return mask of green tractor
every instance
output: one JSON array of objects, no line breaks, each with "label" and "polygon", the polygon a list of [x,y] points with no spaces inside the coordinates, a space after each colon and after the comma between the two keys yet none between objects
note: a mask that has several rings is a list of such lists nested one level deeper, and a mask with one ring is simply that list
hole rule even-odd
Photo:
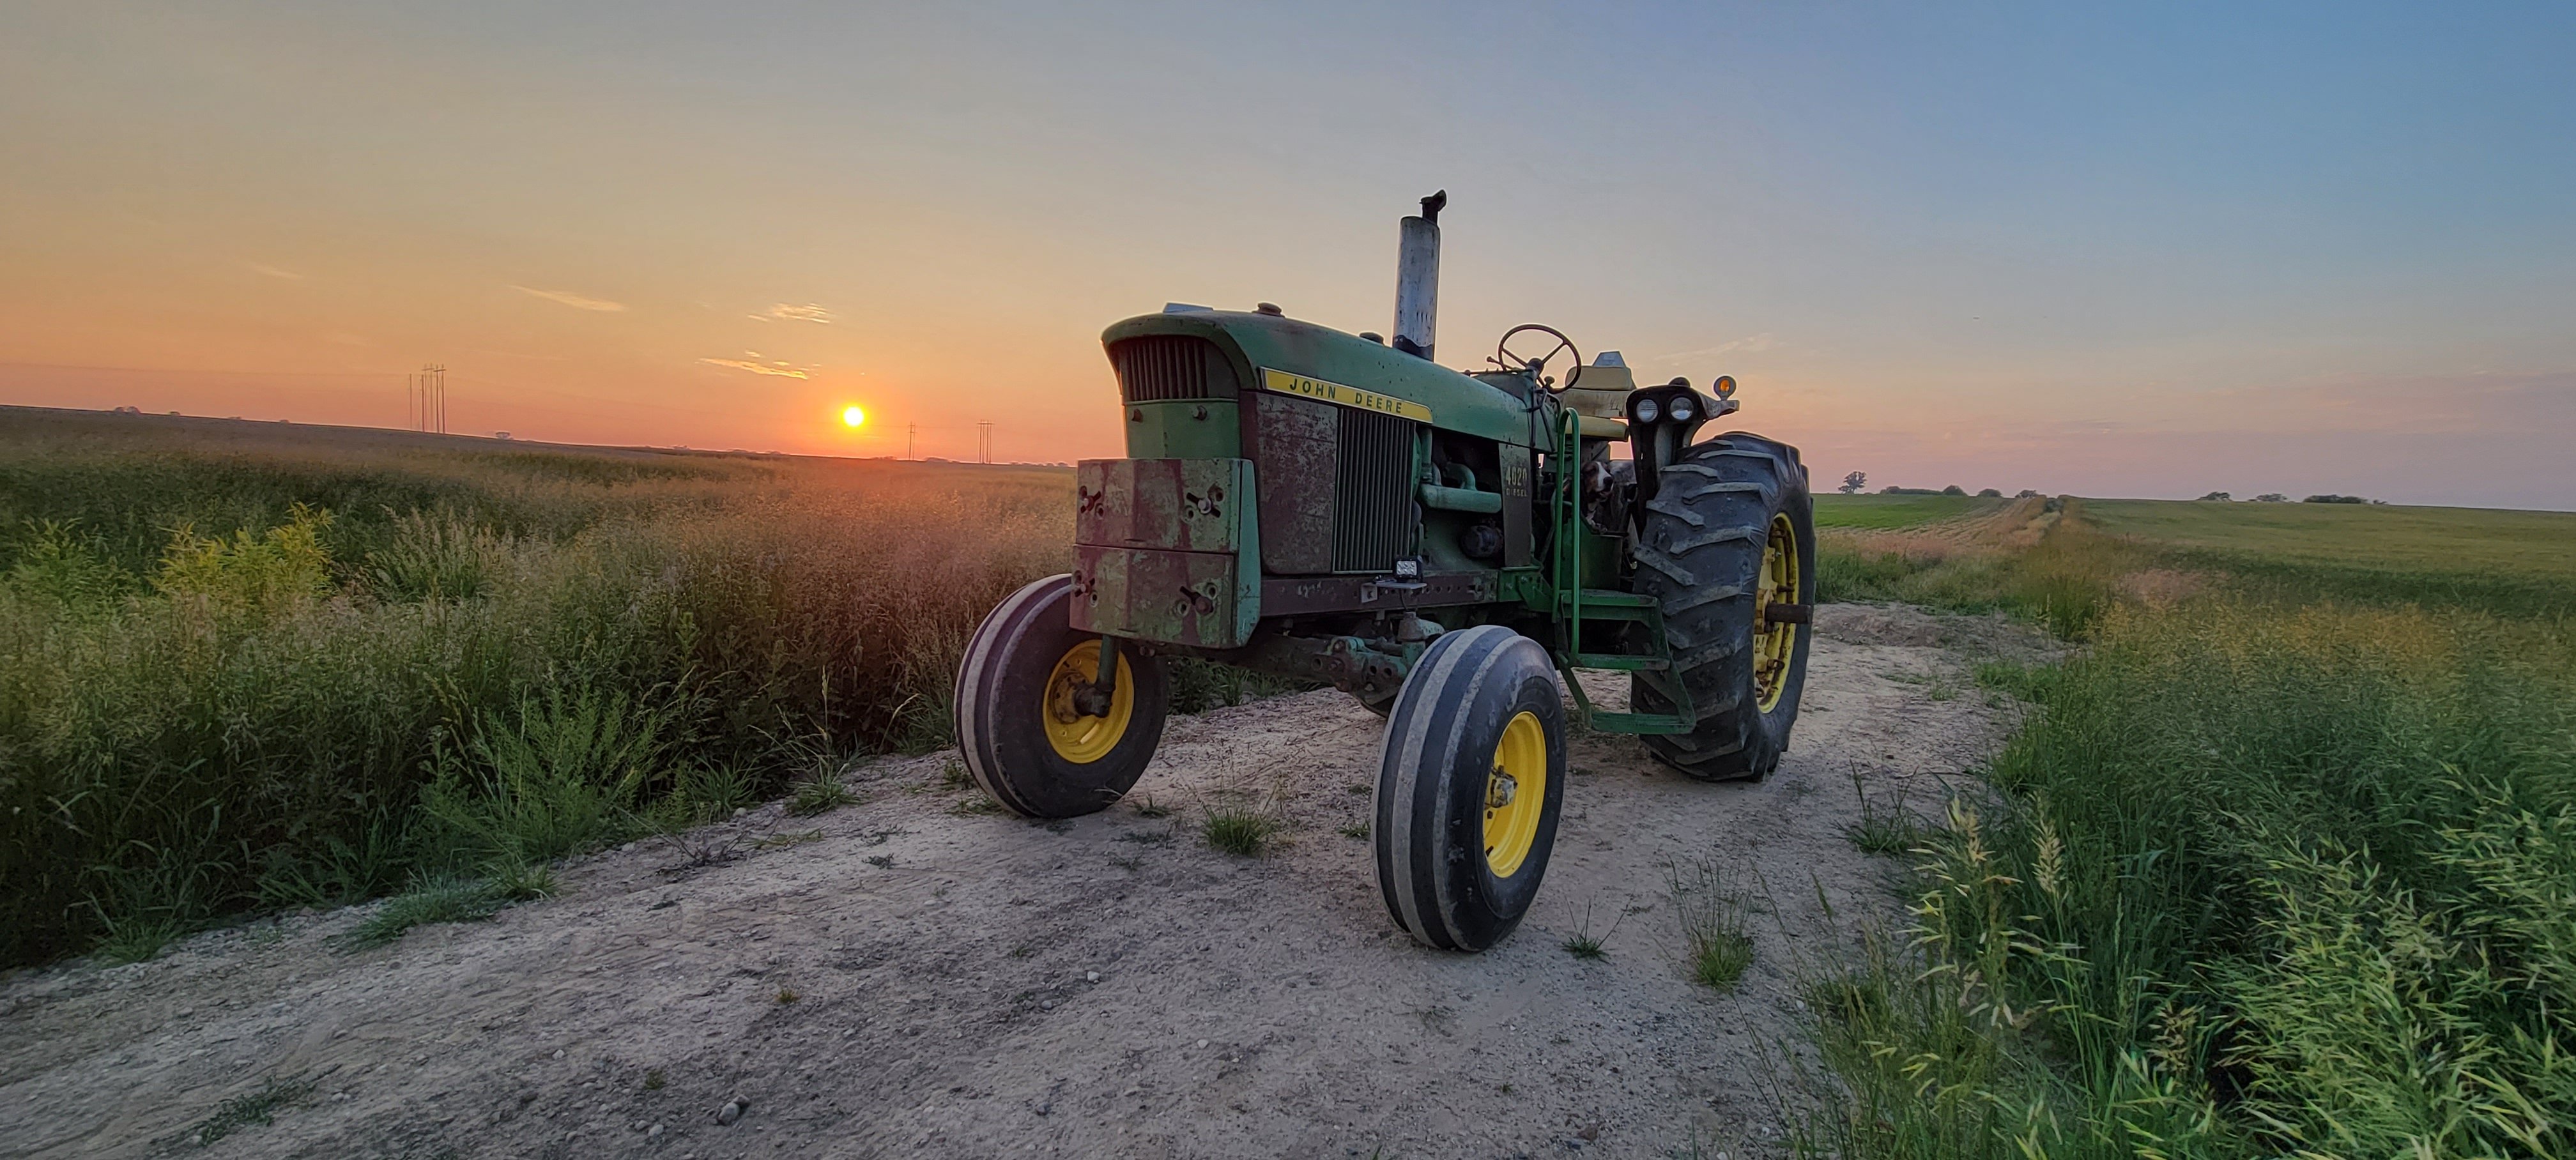
[{"label": "green tractor", "polygon": [[[996,607],[971,639],[955,685],[955,714],[964,763],[1002,806],[1030,818],[1061,818],[1104,810],[1134,786],[1157,747],[1167,711],[1166,657],[1194,657],[1337,686],[1386,719],[1371,827],[1379,886],[1394,921],[1431,947],[1477,952],[1510,934],[1530,905],[1546,868],[1566,793],[1566,700],[1591,729],[1638,734],[1660,761],[1701,780],[1760,778],[1775,768],[1791,736],[1807,659],[1815,573],[1809,480],[1795,447],[1740,431],[1699,439],[1703,426],[1737,409],[1732,378],[1638,387],[1615,352],[1589,362],[1555,329],[1517,326],[1499,341],[1489,369],[1461,373],[1432,362],[1442,192],[1402,221],[1394,339],[1293,320],[1269,303],[1248,314],[1177,305],[1112,325],[1102,337],[1120,387],[1129,458],[1082,461],[1077,472],[1074,572],[1033,582]],[[1595,707],[1575,672],[1625,670],[1632,681],[1625,709]]]}]

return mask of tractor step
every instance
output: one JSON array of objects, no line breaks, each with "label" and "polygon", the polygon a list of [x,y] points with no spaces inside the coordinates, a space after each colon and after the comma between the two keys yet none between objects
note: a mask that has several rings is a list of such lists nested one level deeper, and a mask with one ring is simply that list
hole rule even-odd
[{"label": "tractor step", "polygon": [[1651,598],[1636,594],[1612,590],[1584,589],[1574,601],[1583,617],[1591,619],[1643,621],[1658,614],[1658,605]]},{"label": "tractor step", "polygon": [[1686,734],[1692,732],[1693,724],[1676,714],[1660,714],[1595,711],[1589,714],[1589,723],[1592,728],[1607,732],[1635,734]]},{"label": "tractor step", "polygon": [[1671,663],[1665,657],[1629,654],[1583,653],[1573,657],[1570,667],[1578,669],[1637,671],[1660,671],[1669,669]]}]

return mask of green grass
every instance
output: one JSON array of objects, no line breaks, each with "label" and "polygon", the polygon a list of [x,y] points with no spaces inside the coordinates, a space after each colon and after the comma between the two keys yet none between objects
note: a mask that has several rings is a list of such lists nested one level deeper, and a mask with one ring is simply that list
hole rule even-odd
[{"label": "green grass", "polygon": [[2576,582],[2576,513],[2430,507],[2287,503],[2235,503],[2088,499],[2082,502],[2086,519],[2108,534],[2135,537],[2170,546],[2250,556],[2278,562],[2431,574],[2522,575]]},{"label": "green grass", "polygon": [[1926,837],[1926,828],[1907,802],[1907,795],[1901,790],[1893,795],[1869,795],[1856,773],[1853,777],[1854,790],[1861,808],[1861,817],[1846,826],[1845,833],[1857,849],[1866,854],[1881,856],[1909,854],[1921,847]]},{"label": "green grass", "polygon": [[210,1146],[244,1127],[272,1124],[276,1112],[305,1098],[313,1091],[314,1083],[299,1076],[267,1079],[257,1092],[223,1101],[207,1118],[199,1123],[191,1133],[199,1147]]},{"label": "green grass", "polygon": [[[2494,512],[2430,523],[2409,508],[2082,502],[2079,522],[2053,531],[2036,548],[1926,561],[1885,582],[2030,614],[2087,646],[2056,667],[1978,665],[1978,684],[2036,705],[1987,775],[1996,797],[1923,832],[1911,930],[1875,941],[1857,970],[1809,984],[1821,1074],[1800,1077],[1819,1108],[1792,1141],[1802,1154],[1846,1157],[2556,1156],[2576,1145],[2576,707],[2576,650],[2566,630],[2565,536],[2534,542],[2551,515]],[[2064,592],[2090,592],[2082,617],[2036,614],[2016,586],[2050,572]],[[2136,596],[2140,572],[2212,567],[2206,582],[2159,601]],[[2443,560],[2477,562],[2479,583],[2387,585]]]},{"label": "green grass", "polygon": [[1755,945],[1749,931],[1746,900],[1727,873],[1714,862],[1704,860],[1671,866],[1668,875],[1669,898],[1681,932],[1684,973],[1693,983],[1722,992],[1731,991],[1754,959]]},{"label": "green grass", "polygon": [[860,797],[839,778],[825,771],[799,782],[789,798],[788,813],[797,816],[815,816],[858,802]]},{"label": "green grass", "polygon": [[344,949],[354,950],[385,945],[420,925],[479,921],[491,917],[512,903],[532,900],[553,893],[553,878],[543,868],[504,863],[487,876],[469,877],[450,873],[432,874],[414,882],[408,890],[388,899],[342,938]]},{"label": "green grass", "polygon": [[2298,602],[2322,598],[2350,604],[2475,608],[2505,616],[2559,618],[2576,615],[2576,513],[2366,505],[2083,500],[2085,519],[2107,533],[2157,547],[2170,567],[2224,576],[2229,589],[2267,600]]},{"label": "green grass", "polygon": [[1869,493],[1848,495],[1828,493],[1815,496],[1814,521],[1818,528],[1881,530],[1912,528],[1955,519],[1998,512],[2014,501],[2007,499],[1941,495],[1888,495]]},{"label": "green grass", "polygon": [[1255,806],[1228,804],[1210,807],[1202,823],[1201,836],[1206,845],[1221,852],[1244,857],[1257,857],[1264,853],[1269,843],[1284,827],[1274,811]]}]

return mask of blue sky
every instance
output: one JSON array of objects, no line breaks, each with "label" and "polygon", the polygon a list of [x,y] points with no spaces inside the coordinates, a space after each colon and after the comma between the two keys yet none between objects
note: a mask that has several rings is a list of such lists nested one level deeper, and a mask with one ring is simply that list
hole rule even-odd
[{"label": "blue sky", "polygon": [[[1655,375],[1738,376],[1750,425],[1801,442],[1820,476],[1865,469],[1875,482],[2137,495],[2343,491],[2414,501],[2576,508],[2576,214],[2576,8],[2527,6],[1220,6],[516,5],[32,4],[0,16],[0,399],[398,424],[402,371],[443,360],[460,424],[562,439],[881,453],[912,423],[929,453],[965,453],[982,418],[1012,459],[1114,454],[1119,430],[1095,336],[1105,323],[1176,299],[1240,307],[1262,299],[1347,330],[1385,327],[1396,216],[1433,188],[1449,189],[1442,361],[1472,366],[1507,325],[1546,321]],[[881,420],[855,438],[827,421],[851,400]]]}]

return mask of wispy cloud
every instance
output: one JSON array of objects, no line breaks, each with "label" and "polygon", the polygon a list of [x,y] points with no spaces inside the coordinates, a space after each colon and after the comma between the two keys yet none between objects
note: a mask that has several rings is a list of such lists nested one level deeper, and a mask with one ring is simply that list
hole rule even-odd
[{"label": "wispy cloud", "polygon": [[1714,346],[1668,354],[1659,357],[1669,360],[1676,360],[1705,357],[1737,352],[1758,353],[1772,349],[1776,344],[1771,331],[1731,340]]},{"label": "wispy cloud", "polygon": [[748,360],[724,359],[708,357],[697,360],[702,363],[764,375],[804,379],[809,378],[804,370],[781,365],[768,365]]},{"label": "wispy cloud", "polygon": [[778,302],[763,312],[748,316],[759,321],[798,321],[829,325],[835,321],[835,316],[830,310],[815,304],[797,305]]},{"label": "wispy cloud", "polygon": [[247,267],[253,272],[264,276],[293,281],[305,280],[307,276],[303,274],[278,267],[256,262],[248,262]]},{"label": "wispy cloud", "polygon": [[601,312],[621,312],[627,309],[626,305],[618,302],[593,298],[565,291],[538,289],[514,284],[511,288],[535,297],[578,309]]}]

